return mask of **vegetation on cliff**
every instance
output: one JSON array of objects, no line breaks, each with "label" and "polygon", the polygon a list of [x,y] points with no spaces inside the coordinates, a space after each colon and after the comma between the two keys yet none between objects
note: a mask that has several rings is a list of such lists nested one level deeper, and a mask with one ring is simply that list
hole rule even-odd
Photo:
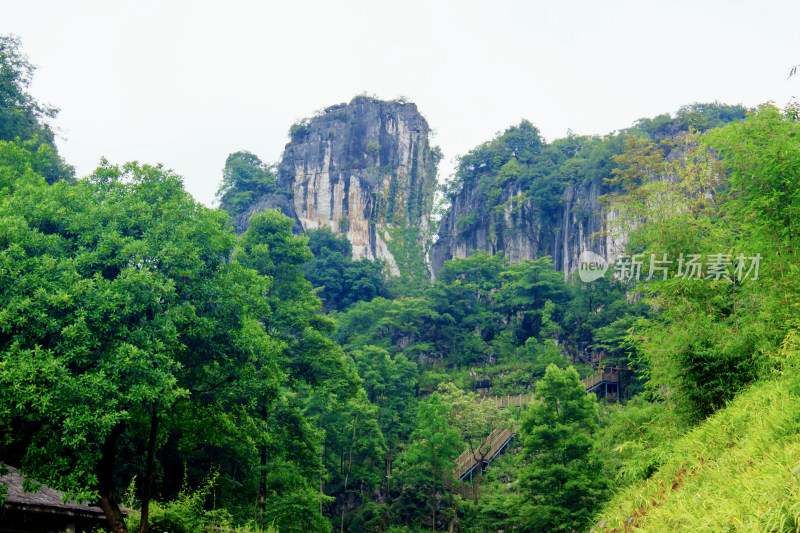
[{"label": "vegetation on cliff", "polygon": [[[470,253],[473,248],[496,252],[503,251],[515,260],[551,255],[556,262],[565,254],[577,256],[586,248],[604,254],[605,229],[596,197],[619,190],[615,172],[620,167],[616,157],[627,151],[631,142],[662,141],[658,149],[665,153],[681,151],[672,141],[677,135],[691,131],[704,131],[744,117],[746,108],[715,103],[687,105],[681,108],[674,118],[668,113],[652,119],[641,119],[629,129],[603,136],[569,136],[546,143],[534,125],[525,120],[459,158],[456,174],[441,189],[444,205],[439,227],[439,238],[434,246],[432,268],[436,276],[444,261]],[[581,244],[565,245],[566,238],[578,239]],[[564,196],[568,189],[574,192],[571,201]],[[557,263],[558,269],[569,271],[569,266]],[[565,225],[567,220],[574,220],[575,228]],[[571,232],[582,235],[564,235]]]},{"label": "vegetation on cliff", "polygon": [[221,208],[234,218],[246,211],[262,196],[275,192],[276,188],[276,177],[273,165],[264,164],[254,153],[246,151],[241,151],[230,154],[227,158],[222,173],[222,180],[217,195]]}]

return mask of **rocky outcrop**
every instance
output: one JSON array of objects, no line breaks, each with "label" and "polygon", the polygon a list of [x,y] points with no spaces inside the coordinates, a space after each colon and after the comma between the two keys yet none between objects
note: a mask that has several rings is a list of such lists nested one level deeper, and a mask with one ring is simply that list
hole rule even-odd
[{"label": "rocky outcrop", "polygon": [[614,212],[604,212],[599,199],[605,192],[599,184],[591,183],[587,185],[567,187],[562,196],[561,218],[555,232],[552,255],[555,268],[569,274],[578,270],[578,260],[583,252],[590,251],[600,256],[610,265],[623,253],[627,238],[626,234],[621,235],[607,226],[607,220],[614,220]]},{"label": "rocky outcrop", "polygon": [[525,259],[534,259],[548,255],[552,257],[555,268],[568,274],[577,270],[579,256],[587,250],[602,256],[610,264],[622,253],[625,238],[615,237],[606,228],[599,199],[604,192],[598,184],[590,183],[585,185],[566,187],[555,215],[542,213],[531,200],[514,201],[525,193],[513,187],[504,189],[497,205],[504,205],[503,211],[463,224],[458,222],[467,220],[476,209],[475,189],[464,189],[456,197],[440,225],[438,238],[431,251],[431,265],[434,276],[448,259],[468,257],[473,250],[482,250],[493,254],[502,251],[505,257],[515,263]]},{"label": "rocky outcrop", "polygon": [[294,234],[301,234],[303,229],[294,210],[293,197],[279,194],[268,194],[261,197],[245,211],[237,216],[235,220],[234,226],[236,233],[242,233],[246,231],[249,225],[249,219],[254,214],[269,209],[278,209],[285,215],[295,220],[292,230]]},{"label": "rocky outcrop", "polygon": [[292,215],[304,231],[324,227],[338,234],[345,234],[352,245],[353,259],[369,258],[385,260],[392,274],[429,271],[425,261],[438,159],[429,144],[429,127],[413,103],[397,101],[382,101],[367,97],[357,97],[349,103],[329,107],[317,116],[294,125],[291,130],[292,141],[287,144],[278,171],[278,188],[293,190]]},{"label": "rocky outcrop", "polygon": [[[676,140],[693,130],[703,131],[745,118],[748,110],[741,106],[696,103],[682,108],[674,119],[667,113],[652,119],[640,119],[629,129],[605,137],[582,138],[571,136],[546,145],[531,122],[524,121],[471,151],[461,159],[455,181],[448,186],[447,197],[452,205],[441,221],[437,240],[431,252],[432,272],[436,275],[448,259],[468,257],[476,248],[494,254],[502,251],[511,262],[551,255],[555,268],[568,275],[578,269],[581,256],[588,262],[612,264],[623,252],[628,239],[621,226],[636,226],[632,219],[621,225],[617,212],[605,212],[598,199],[611,191],[617,158],[627,150],[635,162],[646,152],[645,159],[660,152],[669,161],[683,161],[688,139]],[[668,171],[654,179],[670,181],[674,177]],[[631,145],[627,136],[640,140]],[[646,147],[647,137],[654,145]],[[624,194],[619,188],[614,194]]]}]

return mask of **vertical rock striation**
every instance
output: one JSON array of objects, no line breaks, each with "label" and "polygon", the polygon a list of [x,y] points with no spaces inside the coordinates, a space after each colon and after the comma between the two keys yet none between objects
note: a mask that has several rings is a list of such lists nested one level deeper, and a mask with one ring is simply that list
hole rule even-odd
[{"label": "vertical rock striation", "polygon": [[[431,266],[434,277],[448,259],[468,257],[474,249],[495,253],[502,251],[511,262],[551,255],[555,268],[568,275],[578,269],[580,256],[585,252],[593,252],[610,264],[622,254],[628,238],[619,228],[607,228],[606,223],[615,224],[618,213],[605,211],[598,199],[611,191],[606,180],[613,177],[618,163],[616,157],[628,152],[635,162],[638,147],[660,153],[668,160],[680,159],[689,139],[674,142],[691,131],[705,131],[746,117],[747,109],[742,106],[730,106],[714,102],[710,104],[697,103],[682,107],[674,118],[668,113],[649,119],[638,119],[631,128],[602,137],[578,137],[572,135],[549,144],[544,143],[535,127],[525,120],[489,141],[480,145],[461,158],[456,178],[446,192],[452,205],[440,223],[438,238],[431,252]],[[668,173],[654,179],[671,179]]]},{"label": "vertical rock striation", "polygon": [[604,192],[599,185],[591,183],[583,185],[566,187],[561,197],[555,220],[541,215],[532,201],[513,201],[517,197],[522,197],[524,192],[514,187],[505,187],[497,204],[506,204],[501,213],[493,213],[467,229],[458,230],[457,221],[476,211],[476,189],[463,189],[454,200],[449,210],[440,223],[438,239],[434,245],[431,254],[431,266],[434,277],[448,259],[468,257],[473,250],[482,250],[493,254],[502,251],[505,257],[515,263],[527,259],[534,259],[548,255],[552,257],[555,268],[568,274],[577,271],[579,256],[587,250],[602,256],[610,264],[623,252],[625,238],[615,237],[605,227],[599,198]]},{"label": "vertical rock striation", "polygon": [[[560,223],[557,229],[551,255],[556,269],[570,274],[578,270],[578,261],[582,253],[588,251],[593,252],[604,258],[609,265],[623,253],[627,239],[627,235],[614,235],[604,220],[603,207],[598,200],[605,192],[599,184],[591,183],[586,185],[568,187],[562,195],[562,203]],[[613,218],[613,213],[605,213],[605,218]]]},{"label": "vertical rock striation", "polygon": [[413,103],[386,101],[360,96],[348,103],[329,107],[317,116],[292,126],[291,142],[287,144],[278,171],[278,188],[293,191],[293,215],[304,231],[325,227],[337,234],[345,234],[352,245],[353,259],[384,259],[393,275],[427,276],[428,267],[425,261],[438,159],[429,142],[430,128]]}]

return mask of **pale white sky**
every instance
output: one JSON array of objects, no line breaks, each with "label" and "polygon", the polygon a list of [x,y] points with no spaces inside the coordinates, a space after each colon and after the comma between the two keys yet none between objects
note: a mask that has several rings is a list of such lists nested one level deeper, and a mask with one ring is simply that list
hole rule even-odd
[{"label": "pale white sky", "polygon": [[433,140],[446,154],[439,173],[449,175],[455,158],[525,117],[533,122],[548,140],[564,136],[569,128],[580,134],[603,134],[630,126],[636,119],[674,111],[687,103],[715,101],[753,106],[771,99],[781,106],[800,93],[800,77],[785,80],[789,67],[800,62],[800,2],[684,1],[424,1],[214,1],[0,1],[0,33],[18,35],[30,60],[38,66],[31,92],[39,99],[62,109],[54,125],[61,131],[60,152],[82,177],[90,172],[103,155],[116,164],[131,160],[163,164],[184,176],[187,189],[201,202],[212,206],[226,156],[244,148],[271,162],[279,160],[292,122],[325,107],[348,100],[363,91],[388,99],[403,95],[414,101],[437,134]]}]

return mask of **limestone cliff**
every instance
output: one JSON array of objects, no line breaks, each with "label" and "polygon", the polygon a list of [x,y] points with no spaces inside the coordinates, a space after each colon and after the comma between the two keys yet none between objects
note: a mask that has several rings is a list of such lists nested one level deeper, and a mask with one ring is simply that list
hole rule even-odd
[{"label": "limestone cliff", "polygon": [[386,101],[360,96],[348,103],[329,107],[315,117],[294,125],[291,130],[292,141],[287,144],[278,169],[278,187],[293,191],[293,215],[304,231],[324,227],[346,236],[352,245],[354,259],[384,259],[393,275],[402,274],[417,278],[425,277],[429,271],[426,262],[429,225],[436,179],[437,150],[432,150],[429,143],[430,128],[413,103]]},{"label": "limestone cliff", "polygon": [[598,184],[590,183],[585,185],[567,187],[562,194],[555,216],[542,216],[534,201],[516,199],[524,197],[524,191],[514,186],[505,187],[497,203],[504,206],[501,212],[493,213],[477,221],[473,226],[459,229],[457,222],[476,210],[476,188],[463,189],[453,201],[450,208],[440,224],[438,239],[431,252],[431,266],[434,276],[448,259],[469,257],[472,250],[484,250],[493,254],[502,251],[505,257],[515,263],[525,259],[534,259],[548,255],[552,257],[555,268],[568,274],[578,269],[578,259],[584,251],[595,252],[611,264],[622,252],[625,240],[612,237],[604,225],[601,205],[598,200],[604,192]]},{"label": "limestone cliff", "polygon": [[594,183],[586,185],[568,187],[562,195],[561,219],[556,234],[552,255],[555,268],[569,274],[578,270],[578,260],[583,252],[590,251],[599,255],[610,265],[623,253],[628,236],[617,234],[607,227],[604,219],[614,221],[614,212],[604,212],[598,198],[606,192],[603,187]]}]

